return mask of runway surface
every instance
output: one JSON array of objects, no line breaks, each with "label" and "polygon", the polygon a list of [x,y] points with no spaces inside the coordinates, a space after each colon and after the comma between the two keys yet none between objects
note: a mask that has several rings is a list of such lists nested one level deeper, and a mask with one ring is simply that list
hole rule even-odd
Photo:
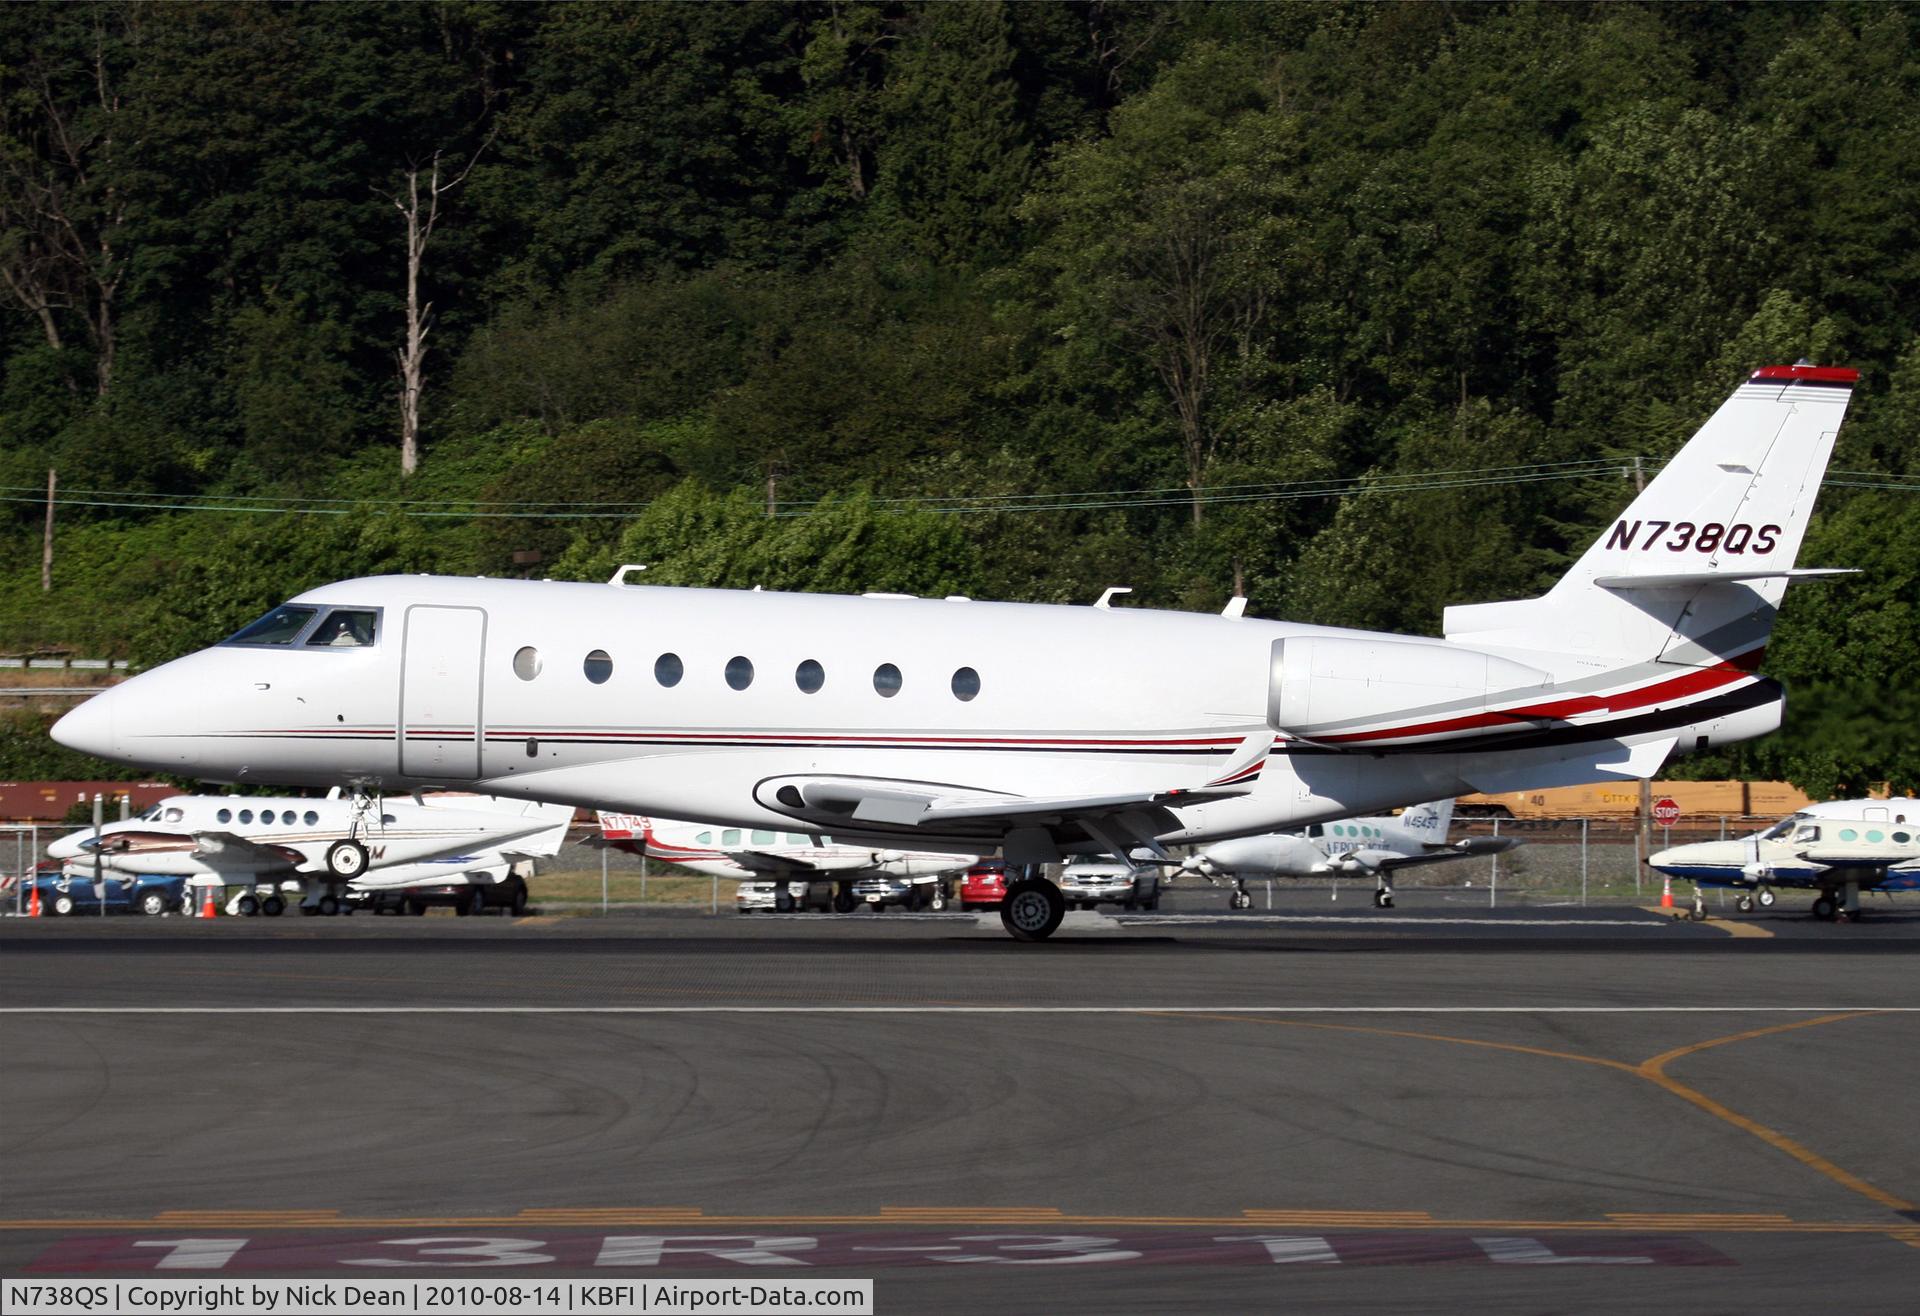
[{"label": "runway surface", "polygon": [[1287,1302],[1410,1312],[1470,1301],[1490,1310],[1908,1310],[1920,1272],[1920,1148],[1906,1111],[1920,1072],[1920,917],[1903,912],[1849,928],[1785,915],[1700,926],[1633,909],[1362,911],[1307,902],[1260,916],[1075,917],[1052,944],[1024,947],[971,917],[490,919],[54,920],[0,922],[0,1091],[10,1130],[0,1195],[0,1273],[325,1276],[406,1262],[423,1274],[544,1275],[872,1275],[879,1310],[1033,1308],[1159,1311]]}]

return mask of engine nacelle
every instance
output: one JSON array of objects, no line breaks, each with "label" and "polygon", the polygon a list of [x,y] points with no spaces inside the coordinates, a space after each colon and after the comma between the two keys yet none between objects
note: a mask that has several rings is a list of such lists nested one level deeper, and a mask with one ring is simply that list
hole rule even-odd
[{"label": "engine nacelle", "polygon": [[1275,641],[1272,646],[1267,719],[1274,729],[1309,743],[1362,747],[1426,742],[1536,725],[1531,720],[1488,718],[1489,704],[1509,704],[1553,693],[1549,674],[1518,662],[1447,643],[1330,636],[1298,636]]}]

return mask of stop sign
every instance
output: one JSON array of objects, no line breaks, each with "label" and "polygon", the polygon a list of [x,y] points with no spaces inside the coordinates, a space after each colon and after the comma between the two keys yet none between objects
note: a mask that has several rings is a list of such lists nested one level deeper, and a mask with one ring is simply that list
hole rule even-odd
[{"label": "stop sign", "polygon": [[1680,819],[1681,811],[1676,801],[1669,797],[1663,797],[1652,805],[1652,817],[1655,822],[1664,827],[1671,827]]}]

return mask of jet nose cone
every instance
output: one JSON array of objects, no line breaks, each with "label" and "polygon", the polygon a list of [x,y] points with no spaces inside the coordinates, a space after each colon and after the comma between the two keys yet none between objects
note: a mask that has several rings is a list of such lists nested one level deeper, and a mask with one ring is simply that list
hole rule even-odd
[{"label": "jet nose cone", "polygon": [[47,845],[47,854],[49,858],[63,861],[80,857],[84,853],[83,842],[89,834],[81,832],[76,832],[60,838]]},{"label": "jet nose cone", "polygon": [[94,696],[67,713],[52,728],[51,735],[60,744],[76,751],[102,758],[116,758],[117,741],[115,733],[114,696],[112,690]]}]

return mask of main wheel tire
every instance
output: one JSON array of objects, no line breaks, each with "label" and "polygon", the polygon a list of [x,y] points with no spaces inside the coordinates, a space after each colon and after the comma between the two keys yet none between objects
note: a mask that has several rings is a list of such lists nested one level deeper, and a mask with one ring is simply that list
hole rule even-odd
[{"label": "main wheel tire", "polygon": [[785,913],[790,913],[794,911],[795,903],[790,891],[783,889],[777,889],[774,895],[774,908],[776,912]]},{"label": "main wheel tire", "polygon": [[56,894],[49,903],[50,911],[56,915],[64,916],[73,914],[76,905],[73,896],[66,894]]},{"label": "main wheel tire", "polygon": [[508,907],[513,915],[517,917],[525,915],[529,902],[529,895],[528,890],[524,882],[517,882],[513,888]]},{"label": "main wheel tire", "polygon": [[1835,899],[1830,895],[1824,893],[1813,902],[1811,911],[1816,918],[1825,921],[1830,921],[1834,920],[1838,911],[1838,905]]},{"label": "main wheel tire", "polygon": [[278,917],[285,911],[285,901],[277,893],[266,897],[261,904],[261,912],[265,915],[271,917]]},{"label": "main wheel tire", "polygon": [[1011,884],[1001,907],[1002,924],[1015,939],[1024,942],[1037,942],[1049,937],[1058,929],[1066,911],[1066,903],[1058,888],[1045,879],[1027,879]]},{"label": "main wheel tire", "polygon": [[358,877],[365,872],[369,865],[369,854],[365,846],[356,840],[344,839],[335,842],[328,847],[325,856],[325,863],[329,873],[336,877],[349,880]]},{"label": "main wheel tire", "polygon": [[1775,903],[1777,897],[1770,887],[1762,887],[1757,892],[1755,898],[1762,908],[1771,908]]},{"label": "main wheel tire", "polygon": [[850,891],[842,889],[836,892],[833,898],[833,908],[836,913],[847,914],[855,911],[856,901]]},{"label": "main wheel tire", "polygon": [[315,911],[318,915],[331,917],[339,915],[341,908],[340,900],[329,894],[321,897],[314,907]]},{"label": "main wheel tire", "polygon": [[238,915],[248,917],[256,916],[260,911],[261,903],[257,897],[250,893],[241,895],[236,902],[236,911]]},{"label": "main wheel tire", "polygon": [[1141,902],[1141,909],[1145,911],[1156,911],[1159,907],[1159,896],[1157,893]]},{"label": "main wheel tire", "polygon": [[408,898],[405,903],[405,912],[410,916],[424,916],[427,908],[424,902],[413,898]]},{"label": "main wheel tire", "polygon": [[949,902],[945,893],[935,888],[929,900],[929,908],[936,912],[943,912],[948,906]]},{"label": "main wheel tire", "polygon": [[168,903],[165,893],[156,889],[141,892],[136,901],[136,910],[141,914],[149,916],[157,916],[166,912]]}]

